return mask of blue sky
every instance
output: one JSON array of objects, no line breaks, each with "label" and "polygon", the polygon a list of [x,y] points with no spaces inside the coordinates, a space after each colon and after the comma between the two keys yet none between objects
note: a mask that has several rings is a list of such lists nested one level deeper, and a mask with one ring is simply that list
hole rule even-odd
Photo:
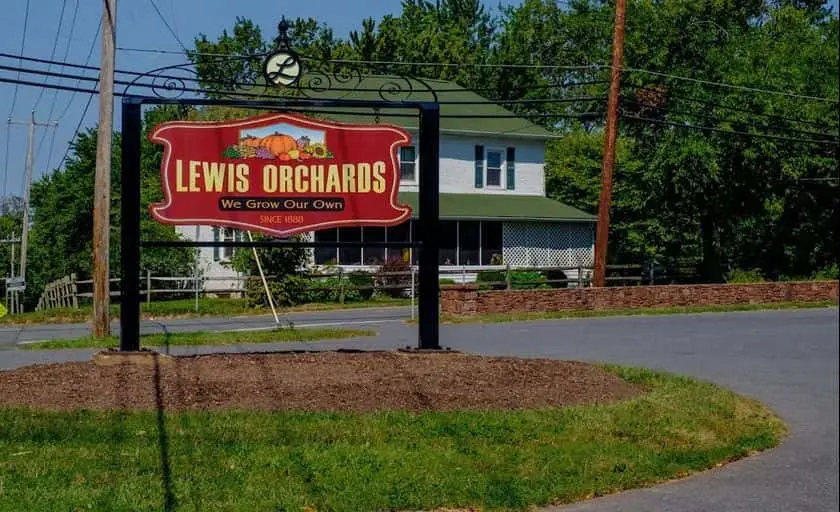
[{"label": "blue sky", "polygon": [[[280,17],[311,17],[324,21],[333,28],[337,36],[346,37],[350,30],[360,26],[362,18],[369,16],[377,19],[386,14],[399,12],[400,0],[367,0],[364,12],[359,7],[360,3],[337,0],[308,0],[304,2],[281,2],[264,0],[155,0],[156,5],[187,47],[199,32],[214,38],[231,25],[236,16],[246,17],[260,24],[265,35],[273,36]],[[8,169],[8,183],[0,193],[22,194],[27,131],[25,126],[15,124],[9,131],[5,122],[15,97],[12,119],[26,122],[34,106],[38,122],[58,121],[57,128],[39,127],[36,132],[35,180],[49,168],[54,168],[63,155],[82,114],[88,95],[80,93],[45,91],[39,100],[40,88],[20,85],[15,96],[15,86],[0,82],[0,181],[1,188],[4,170]],[[60,36],[52,60],[63,61],[66,52],[68,62],[84,63],[94,42],[90,64],[99,65],[99,44],[94,39],[100,15],[102,1],[67,0],[62,28],[57,30],[63,0],[30,0],[30,13],[23,55],[50,60],[57,31]],[[150,0],[117,0],[117,46],[127,48],[179,50],[179,46],[156,13]],[[0,14],[0,52],[17,54],[20,49],[26,0],[7,0]],[[117,51],[116,68],[144,71],[185,61],[176,55]],[[82,123],[83,127],[95,125],[99,113],[95,97]],[[521,0],[493,0],[484,2],[489,7],[519,4]],[[22,74],[21,79],[44,81],[39,77]],[[76,21],[71,38],[70,27],[77,4]],[[2,65],[16,65],[16,61],[0,58]],[[12,72],[0,70],[0,76],[13,77]],[[62,85],[76,85],[75,81],[64,79]],[[831,0],[836,13],[838,0]],[[115,127],[119,127],[119,114],[115,118]]]},{"label": "blue sky", "polygon": [[276,132],[290,136],[296,140],[304,136],[308,137],[312,143],[320,142],[324,143],[324,132],[322,131],[303,128],[284,123],[280,123],[257,129],[249,129],[241,130],[240,137],[244,137],[250,135],[256,137],[262,137],[270,135]]}]

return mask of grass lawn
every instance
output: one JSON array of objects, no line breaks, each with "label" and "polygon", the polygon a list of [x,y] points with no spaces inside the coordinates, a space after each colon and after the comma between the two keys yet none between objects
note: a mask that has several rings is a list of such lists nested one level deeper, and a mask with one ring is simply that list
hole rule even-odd
[{"label": "grass lawn", "polygon": [[608,367],[628,380],[648,386],[651,392],[624,403],[529,411],[437,412],[413,414],[395,411],[377,414],[204,412],[54,412],[13,409],[0,410],[0,510],[40,512],[63,510],[142,511],[179,510],[364,512],[382,510],[428,510],[437,507],[479,507],[483,510],[525,510],[534,505],[574,501],[685,476],[775,446],[785,434],[785,426],[765,406],[704,382],[646,370]]},{"label": "grass lawn", "polygon": [[[365,330],[314,328],[285,328],[276,330],[256,331],[222,332],[201,332],[158,334],[141,336],[141,347],[212,345],[220,345],[246,343],[298,342],[324,340],[333,340],[364,336],[375,336],[375,331]],[[119,346],[119,337],[110,337],[104,340],[88,336],[75,339],[59,339],[41,342],[18,345],[20,349],[37,350],[95,348],[110,348]]]},{"label": "grass lawn", "polygon": [[[711,306],[694,306],[663,308],[644,308],[601,310],[586,310],[537,313],[484,314],[471,316],[441,315],[441,323],[491,323],[525,321],[551,319],[626,316],[659,315],[685,314],[719,312],[753,311],[766,310],[801,309],[838,307],[837,301],[822,301],[820,302],[789,302]],[[417,321],[408,320],[413,323]]]},{"label": "grass lawn", "polygon": [[[151,319],[156,318],[215,316],[238,316],[271,314],[270,308],[257,308],[249,307],[245,299],[207,299],[199,299],[199,311],[195,312],[195,299],[184,299],[146,303],[141,302],[141,314],[143,318]],[[83,322],[90,321],[92,314],[91,306],[83,306],[78,309],[57,309],[24,313],[20,315],[6,315],[0,319],[0,324],[17,325],[25,324]],[[399,306],[406,306],[411,303],[408,299],[380,298],[362,302],[308,304],[281,309],[285,312],[297,312]],[[111,308],[112,319],[119,319],[119,306],[114,304]]]}]

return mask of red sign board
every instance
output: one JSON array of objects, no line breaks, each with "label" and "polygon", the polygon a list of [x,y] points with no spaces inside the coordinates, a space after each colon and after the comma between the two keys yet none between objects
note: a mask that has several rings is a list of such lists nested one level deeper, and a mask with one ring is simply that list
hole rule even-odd
[{"label": "red sign board", "polygon": [[150,141],[164,145],[161,173],[164,201],[150,206],[151,215],[160,222],[169,224],[225,226],[285,237],[298,233],[335,227],[396,225],[408,219],[412,209],[398,203],[399,172],[397,148],[410,142],[410,135],[400,128],[386,125],[356,125],[328,122],[291,114],[270,114],[245,119],[220,122],[170,122],[159,125],[150,134]]}]

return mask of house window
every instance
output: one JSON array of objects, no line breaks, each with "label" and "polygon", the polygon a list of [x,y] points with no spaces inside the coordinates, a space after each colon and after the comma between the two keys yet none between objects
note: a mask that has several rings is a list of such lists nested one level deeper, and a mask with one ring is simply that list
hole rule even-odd
[{"label": "house window", "polygon": [[[338,249],[334,246],[321,246],[315,247],[314,254],[314,260],[317,265],[334,265],[338,263]],[[338,239],[338,230],[334,228],[316,231],[314,233],[315,242],[336,242]]]},{"label": "house window", "polygon": [[401,180],[407,180],[411,181],[415,180],[415,173],[417,161],[416,158],[416,150],[414,146],[406,146],[400,148],[400,176]]},{"label": "house window", "polygon": [[501,179],[503,163],[503,151],[488,149],[486,153],[486,182],[487,186],[492,186],[501,187]]},{"label": "house window", "polygon": [[457,221],[440,221],[438,233],[439,247],[439,265],[448,266],[453,266],[458,264],[458,225]]},{"label": "house window", "polygon": [[480,264],[479,258],[480,252],[480,223],[477,221],[461,221],[459,224],[459,253],[458,264],[464,266],[472,266]]},{"label": "house window", "polygon": [[[385,259],[385,248],[381,247],[365,246],[363,249],[364,263],[367,265],[381,265]],[[386,228],[382,227],[363,227],[363,238],[365,243],[374,242],[386,242]]]},{"label": "house window", "polygon": [[[390,242],[411,242],[411,221],[409,220],[395,226],[387,227],[387,240]],[[403,248],[387,248],[387,260],[400,259],[406,263],[410,263],[411,253],[411,248],[407,247]]]},{"label": "house window", "polygon": [[503,264],[502,255],[503,238],[502,233],[502,222],[481,221],[481,263],[484,265],[499,265]]},{"label": "house window", "polygon": [[[341,247],[339,251],[339,263],[342,265],[362,265],[362,248],[358,246],[355,247]],[[351,242],[358,243],[362,242],[362,227],[351,227],[349,228],[339,228],[339,242]]]},{"label": "house window", "polygon": [[[232,228],[224,228],[214,227],[213,230],[214,241],[230,242],[241,241],[242,237],[240,232]],[[235,252],[235,247],[216,247],[214,250],[214,261],[230,261]]]}]

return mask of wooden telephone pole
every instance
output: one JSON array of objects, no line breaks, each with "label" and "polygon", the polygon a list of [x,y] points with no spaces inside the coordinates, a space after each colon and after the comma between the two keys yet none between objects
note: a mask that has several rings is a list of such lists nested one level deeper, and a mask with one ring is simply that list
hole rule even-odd
[{"label": "wooden telephone pole", "polygon": [[114,76],[116,0],[104,0],[103,4],[100,75],[99,104],[99,115],[95,177],[93,232],[93,336],[100,338],[110,336],[110,291],[109,252],[111,181],[112,136],[113,114],[113,82]]},{"label": "wooden telephone pole", "polygon": [[626,4],[626,0],[616,0],[616,10],[612,58],[610,90],[608,99],[600,196],[596,232],[595,255],[593,285],[597,287],[605,287],[606,262],[607,256],[612,186],[612,178],[615,162],[619,96],[620,92],[620,78],[624,41],[624,27]]}]

